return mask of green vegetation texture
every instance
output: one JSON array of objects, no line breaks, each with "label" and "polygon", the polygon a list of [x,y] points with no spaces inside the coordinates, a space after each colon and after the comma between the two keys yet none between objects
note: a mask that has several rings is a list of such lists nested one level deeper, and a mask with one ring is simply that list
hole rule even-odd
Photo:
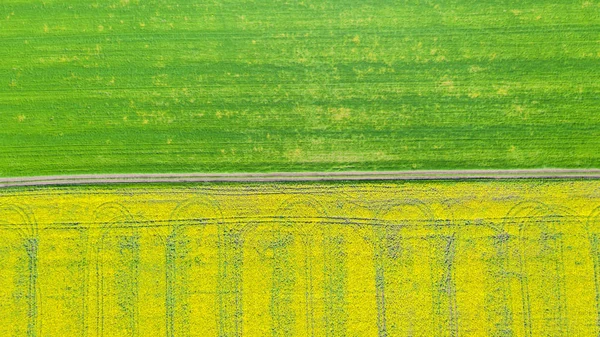
[{"label": "green vegetation texture", "polygon": [[271,0],[165,1],[1,0],[0,5],[0,176],[95,173],[373,170],[560,167],[565,168],[600,167],[600,1],[545,0],[421,1],[277,1]]}]

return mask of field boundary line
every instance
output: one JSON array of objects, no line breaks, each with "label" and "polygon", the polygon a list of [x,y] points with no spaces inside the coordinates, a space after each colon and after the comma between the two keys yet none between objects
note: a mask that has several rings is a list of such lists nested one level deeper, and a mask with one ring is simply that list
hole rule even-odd
[{"label": "field boundary line", "polygon": [[233,182],[266,182],[359,181],[420,180],[461,180],[484,179],[600,179],[600,169],[518,169],[514,170],[426,170],[404,171],[359,171],[337,172],[281,172],[259,173],[179,173],[157,174],[98,174],[64,175],[25,177],[12,177],[0,178],[0,188],[27,186],[120,184],[153,183]]}]

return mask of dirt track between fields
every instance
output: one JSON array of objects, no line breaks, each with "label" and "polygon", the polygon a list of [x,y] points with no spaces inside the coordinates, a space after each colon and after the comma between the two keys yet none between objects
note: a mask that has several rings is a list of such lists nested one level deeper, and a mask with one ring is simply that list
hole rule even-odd
[{"label": "dirt track between fields", "polygon": [[0,188],[24,186],[76,185],[117,184],[150,183],[181,183],[204,182],[299,182],[322,181],[366,181],[389,180],[456,180],[479,179],[600,179],[600,169],[521,169],[519,170],[453,170],[411,171],[384,171],[362,172],[284,172],[262,173],[193,173],[151,174],[107,174],[17,177],[0,178]]}]

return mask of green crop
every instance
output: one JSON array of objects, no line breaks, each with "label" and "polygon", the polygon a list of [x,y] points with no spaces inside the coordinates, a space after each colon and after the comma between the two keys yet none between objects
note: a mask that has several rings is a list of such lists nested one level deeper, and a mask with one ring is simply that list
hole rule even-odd
[{"label": "green crop", "polygon": [[125,172],[188,172],[454,169],[463,168],[600,167],[600,3],[596,1],[505,1],[493,0],[471,1],[243,1],[165,1],[2,0],[0,7],[0,176]]}]

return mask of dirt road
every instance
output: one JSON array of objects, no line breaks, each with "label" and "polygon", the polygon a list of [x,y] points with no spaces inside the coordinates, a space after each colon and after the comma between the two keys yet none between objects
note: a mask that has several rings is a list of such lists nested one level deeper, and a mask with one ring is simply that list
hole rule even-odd
[{"label": "dirt road", "polygon": [[326,181],[366,181],[389,180],[455,180],[478,179],[572,179],[600,179],[600,169],[522,169],[518,170],[445,170],[423,171],[386,171],[364,172],[284,172],[262,173],[184,173],[162,174],[111,174],[17,177],[0,178],[0,188],[24,186],[107,184],[156,183],[220,182],[271,182]]}]

